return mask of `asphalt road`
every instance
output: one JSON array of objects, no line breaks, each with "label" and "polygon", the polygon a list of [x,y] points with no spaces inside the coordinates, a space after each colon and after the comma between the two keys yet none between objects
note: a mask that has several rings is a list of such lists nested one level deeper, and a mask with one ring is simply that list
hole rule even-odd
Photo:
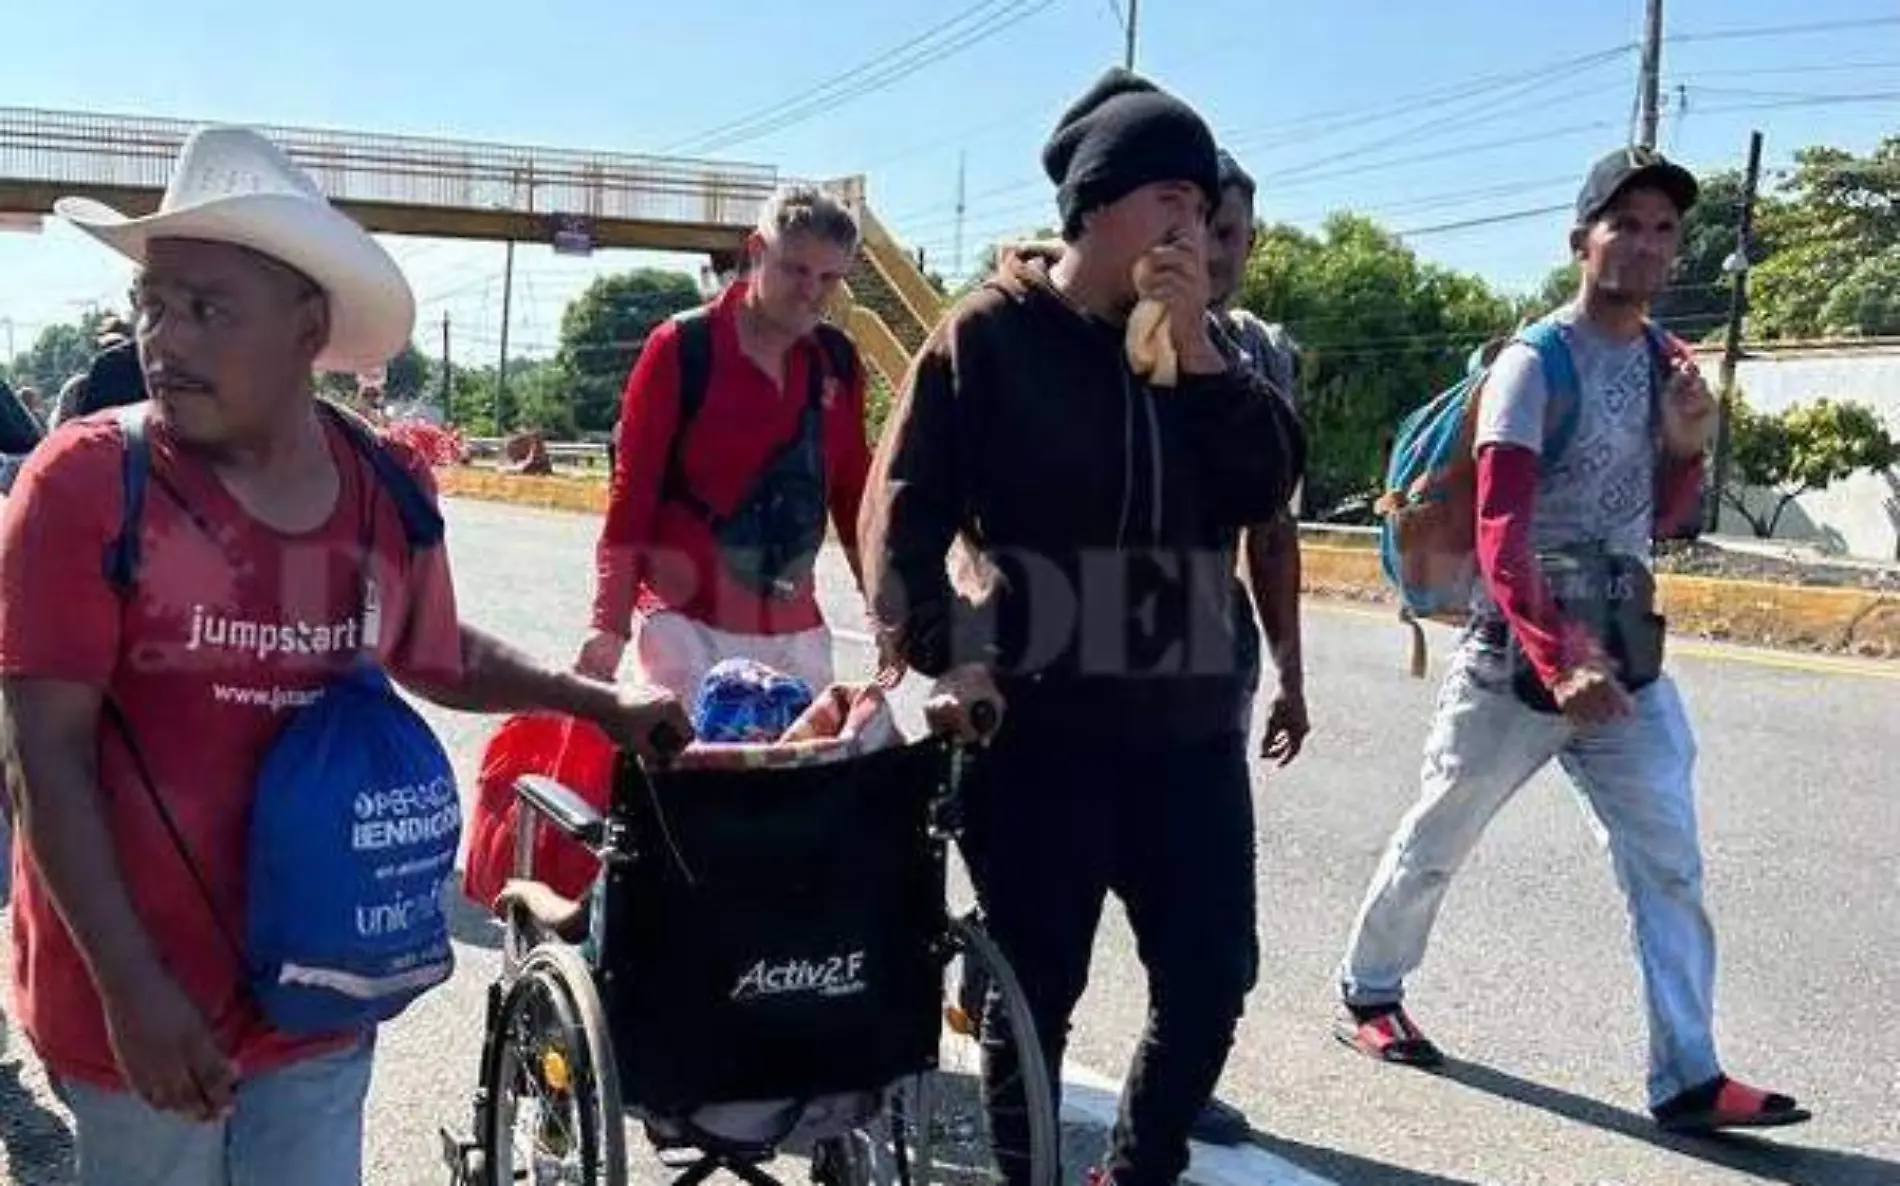
[{"label": "asphalt road", "polygon": [[[1317,732],[1295,766],[1256,779],[1264,969],[1223,1088],[1254,1117],[1261,1153],[1224,1171],[1212,1160],[1205,1181],[1328,1181],[1406,1186],[1473,1183],[1657,1186],[1758,1182],[1830,1186],[1900,1182],[1900,1030],[1887,1016],[1900,989],[1900,739],[1900,668],[1678,645],[1674,665],[1699,728],[1709,897],[1722,945],[1718,1032],[1733,1073],[1798,1094],[1819,1113],[1815,1123],[1758,1140],[1682,1141],[1654,1134],[1641,1111],[1644,1035],[1624,913],[1608,866],[1567,787],[1553,775],[1536,781],[1504,811],[1452,891],[1424,972],[1411,985],[1415,1014],[1455,1059],[1437,1076],[1378,1066],[1341,1050],[1329,1036],[1338,949],[1386,834],[1414,795],[1418,753],[1436,684],[1405,677],[1405,634],[1381,614],[1320,604],[1308,610],[1309,693]],[[496,968],[494,929],[465,912],[459,976],[385,1034],[373,1092],[368,1154],[372,1183],[440,1183],[435,1128],[464,1121],[475,1072],[484,986]],[[451,538],[464,614],[548,659],[566,661],[579,639],[589,590],[592,519],[467,502],[450,505]],[[1119,1077],[1145,1009],[1139,969],[1122,919],[1112,910],[1098,949],[1096,977],[1079,1013],[1073,1054],[1090,1068]],[[63,1182],[65,1120],[17,1038],[0,1068],[0,1139],[10,1182]],[[869,652],[848,634],[862,619],[840,565],[824,571],[843,672],[863,667]],[[492,722],[432,711],[468,782]],[[1432,680],[1442,669],[1445,637],[1436,637]]]}]

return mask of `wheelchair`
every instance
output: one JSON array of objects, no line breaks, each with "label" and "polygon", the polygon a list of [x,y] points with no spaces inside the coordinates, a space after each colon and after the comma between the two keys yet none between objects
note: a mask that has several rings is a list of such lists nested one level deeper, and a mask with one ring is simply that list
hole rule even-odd
[{"label": "wheelchair", "polygon": [[[506,919],[502,974],[488,988],[484,1040],[468,1138],[441,1132],[453,1186],[562,1183],[624,1186],[641,1139],[678,1186],[696,1186],[721,1170],[751,1186],[783,1186],[766,1167],[785,1156],[809,1158],[809,1178],[820,1186],[926,1186],[1004,1181],[1013,1186],[1056,1186],[1060,1156],[1053,1086],[1020,984],[975,915],[950,909],[947,851],[961,836],[960,790],[974,753],[945,739],[932,738],[820,764],[738,770],[649,768],[623,750],[605,816],[552,779],[518,780],[514,875],[530,879],[537,827],[554,827],[599,857],[585,943],[570,943],[523,910]],[[1006,1045],[1019,1074],[985,1087],[977,1065]]]}]

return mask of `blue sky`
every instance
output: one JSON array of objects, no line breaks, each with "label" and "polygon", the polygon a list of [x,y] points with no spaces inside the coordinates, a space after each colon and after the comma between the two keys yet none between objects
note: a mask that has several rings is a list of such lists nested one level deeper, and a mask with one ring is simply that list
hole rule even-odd
[{"label": "blue sky", "polygon": [[[97,11],[30,0],[0,0],[0,105],[433,135],[597,150],[666,151],[802,93],[972,9],[975,0],[832,0],[811,4],[740,0],[658,3],[653,0],[333,0],[307,9],[209,0],[124,3],[118,37],[106,35]],[[1334,208],[1363,209],[1408,236],[1421,255],[1509,287],[1531,287],[1560,257],[1565,215],[1548,212],[1451,230],[1445,227],[1566,203],[1587,161],[1628,135],[1636,82],[1641,0],[1331,0],[1144,0],[1138,66],[1197,105],[1261,181],[1260,214],[1312,226]],[[966,163],[965,261],[996,237],[1050,221],[1051,195],[1036,158],[1055,114],[1122,53],[1121,0],[993,0],[950,33],[994,15],[1007,26],[818,115],[712,154],[810,177],[864,173],[874,210],[937,267],[954,273],[958,161]],[[1750,127],[1763,129],[1770,167],[1815,141],[1863,151],[1900,127],[1900,0],[1666,0],[1662,148],[1697,169],[1741,164]],[[0,234],[0,351],[10,324],[20,350],[40,326],[119,298],[128,272],[104,250],[50,221],[41,236]],[[480,359],[499,343],[502,246],[390,239],[423,302],[418,338],[433,352],[443,312],[451,314],[459,356]],[[532,354],[553,347],[562,306],[595,272],[646,263],[696,268],[694,259],[615,253],[577,261],[528,245],[518,250],[512,340]],[[1710,36],[1844,21],[1858,27],[1763,36]]]}]

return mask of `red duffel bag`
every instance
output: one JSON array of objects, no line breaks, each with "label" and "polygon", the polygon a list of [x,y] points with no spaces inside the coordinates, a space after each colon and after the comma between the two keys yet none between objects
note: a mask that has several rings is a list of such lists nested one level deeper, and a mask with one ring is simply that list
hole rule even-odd
[{"label": "red duffel bag", "polygon": [[[604,813],[611,797],[616,746],[595,724],[556,714],[528,712],[507,719],[484,750],[463,881],[463,891],[470,900],[488,910],[513,872],[516,821],[522,808],[513,791],[513,783],[523,775],[543,775],[562,784]],[[566,898],[584,898],[599,867],[595,855],[544,821],[535,840],[533,876]]]}]

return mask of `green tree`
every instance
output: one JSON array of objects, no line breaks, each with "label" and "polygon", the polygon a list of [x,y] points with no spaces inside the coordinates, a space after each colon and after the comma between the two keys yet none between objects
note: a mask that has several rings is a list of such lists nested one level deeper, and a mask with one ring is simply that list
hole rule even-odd
[{"label": "green tree", "polygon": [[[1723,501],[1741,515],[1760,538],[1773,538],[1785,510],[1802,494],[1824,488],[1860,470],[1884,471],[1900,463],[1900,449],[1871,408],[1863,404],[1822,400],[1789,408],[1778,417],[1755,412],[1738,399],[1731,430],[1733,464],[1742,485],[1723,491]],[[1767,511],[1752,511],[1744,498],[1745,486],[1769,491],[1773,499]]]},{"label": "green tree", "polygon": [[1526,301],[1522,308],[1524,314],[1533,318],[1540,317],[1576,298],[1581,284],[1581,266],[1574,259],[1555,268],[1548,274],[1537,292]]},{"label": "green tree", "polygon": [[[1739,173],[1727,171],[1702,178],[1699,199],[1683,220],[1681,247],[1669,286],[1652,304],[1651,316],[1672,332],[1690,341],[1722,335],[1731,301],[1731,281],[1724,265],[1737,246],[1744,184]],[[1763,258],[1766,241],[1758,232],[1750,255],[1756,260]]]},{"label": "green tree", "polygon": [[42,330],[28,350],[12,360],[8,368],[10,381],[17,387],[32,386],[51,401],[70,378],[87,370],[97,349],[95,340],[99,327],[108,314],[94,310],[76,322],[49,326]]},{"label": "green tree", "polygon": [[[1873,334],[1891,315],[1891,300],[1864,300],[1870,285],[1891,276],[1890,265],[1876,264],[1872,272],[1862,274],[1863,266],[1900,249],[1900,136],[1893,136],[1864,158],[1830,147],[1805,148],[1796,154],[1796,167],[1775,198],[1763,203],[1756,214],[1765,242],[1765,257],[1750,277],[1751,332],[1767,339]],[[1836,300],[1844,289],[1856,295]]]},{"label": "green tree", "polygon": [[[386,402],[406,403],[425,393],[433,394],[432,376],[436,373],[437,365],[411,342],[405,344],[400,352],[386,364],[383,393]],[[318,375],[317,392],[330,398],[348,401],[354,399],[359,389],[359,379],[353,374],[332,372]]]},{"label": "green tree", "polygon": [[555,362],[566,374],[562,397],[571,405],[573,426],[584,433],[609,431],[617,417],[626,380],[650,331],[666,318],[702,303],[695,279],[682,273],[649,268],[597,279],[564,312]]},{"label": "green tree", "polygon": [[1514,306],[1476,278],[1429,264],[1366,217],[1341,213],[1328,220],[1320,237],[1280,224],[1262,233],[1243,283],[1240,303],[1268,320],[1284,323],[1302,346],[1305,420],[1309,437],[1307,503],[1320,516],[1345,517],[1354,503],[1372,498],[1379,489],[1390,436],[1398,422],[1460,373],[1471,350],[1514,326]]},{"label": "green tree", "polygon": [[550,440],[573,440],[577,435],[577,411],[572,396],[573,377],[565,367],[554,361],[536,361],[510,370],[510,395],[517,411],[515,419],[507,426],[509,431],[525,429],[539,432]]},{"label": "green tree", "polygon": [[1900,335],[1900,244],[1862,259],[1821,306],[1823,332],[1872,336]]},{"label": "green tree", "polygon": [[491,437],[501,435],[501,426],[512,423],[518,413],[518,389],[512,368],[508,398],[504,400],[499,420],[496,405],[496,372],[494,367],[477,367],[455,366],[451,372],[449,416],[452,422],[469,437]]}]

